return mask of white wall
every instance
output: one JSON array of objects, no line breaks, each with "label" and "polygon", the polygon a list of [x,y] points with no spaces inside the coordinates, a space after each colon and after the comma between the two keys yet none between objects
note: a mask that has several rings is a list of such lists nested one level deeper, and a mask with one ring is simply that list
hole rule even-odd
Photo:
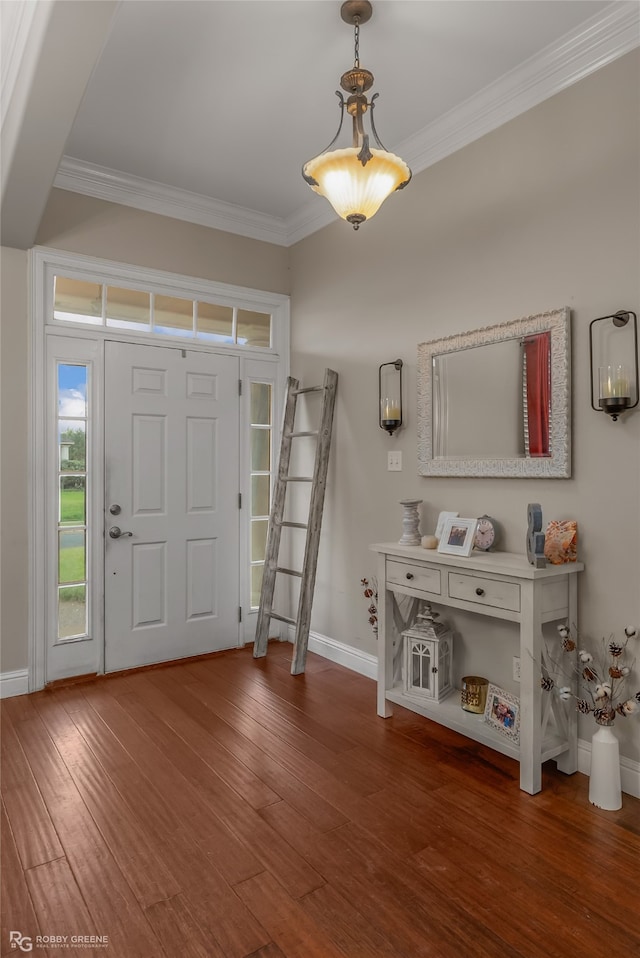
[{"label": "white wall", "polygon": [[289,293],[288,251],[283,247],[120,205],[62,190],[53,189],[36,237],[36,244],[97,257],[272,292]]},{"label": "white wall", "polygon": [[[640,57],[637,50],[420,174],[405,191],[390,198],[375,218],[356,232],[340,221],[296,245],[291,252],[292,298],[292,374],[311,383],[330,365],[341,375],[312,629],[372,654],[376,651],[359,582],[376,568],[367,544],[401,537],[401,498],[424,498],[422,532],[432,531],[440,509],[457,509],[462,516],[494,515],[505,529],[504,549],[524,553],[527,502],[541,502],[545,519],[577,518],[580,557],[587,565],[581,583],[580,615],[583,632],[598,637],[640,622],[640,411],[616,423],[590,409],[588,325],[593,318],[624,308],[640,311],[639,123]],[[418,478],[416,457],[416,346],[420,342],[563,306],[571,307],[573,342],[573,477],[569,480],[516,480]],[[398,356],[405,359],[407,426],[391,439],[377,425],[377,366]],[[492,634],[471,649],[475,667],[511,688],[511,662],[500,657],[502,629],[498,622]],[[634,718],[616,722],[625,755],[640,761],[640,724]],[[404,472],[386,472],[386,455],[389,448],[403,451]],[[455,621],[462,643],[469,646],[472,623],[460,615]],[[592,723],[581,728],[581,737],[590,738]]]}]

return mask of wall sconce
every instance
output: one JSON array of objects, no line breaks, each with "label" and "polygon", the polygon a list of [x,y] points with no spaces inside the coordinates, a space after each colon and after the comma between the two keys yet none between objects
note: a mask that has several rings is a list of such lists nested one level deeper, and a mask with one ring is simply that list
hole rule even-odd
[{"label": "wall sconce", "polygon": [[392,362],[381,364],[379,368],[379,426],[391,435],[401,426],[403,421],[402,412],[402,372],[403,362],[400,358]]},{"label": "wall sconce", "polygon": [[[639,383],[637,314],[628,310],[620,310],[614,314],[597,318],[591,322],[589,331],[590,353],[591,405],[596,412],[606,412],[615,422],[620,414],[638,405],[640,392]],[[597,406],[594,402],[594,385],[597,381],[598,388]]]}]

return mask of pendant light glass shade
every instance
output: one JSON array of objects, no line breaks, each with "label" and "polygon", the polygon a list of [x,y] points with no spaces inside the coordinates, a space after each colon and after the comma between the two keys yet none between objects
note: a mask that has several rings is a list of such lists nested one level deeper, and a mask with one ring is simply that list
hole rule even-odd
[{"label": "pendant light glass shade", "polygon": [[[371,18],[372,8],[369,0],[346,0],[341,9],[342,19],[355,27],[355,49],[354,66],[342,75],[340,85],[349,96],[346,100],[340,92],[336,91],[340,105],[340,123],[334,139],[322,153],[305,163],[302,170],[303,177],[312,190],[328,200],[338,215],[352,224],[355,230],[376,213],[386,198],[393,192],[404,188],[411,179],[411,170],[401,158],[387,151],[377,135],[373,115],[377,93],[368,98],[367,94],[374,82],[373,74],[360,65],[359,52],[359,26]],[[346,113],[352,118],[351,145],[333,149],[338,142]],[[366,122],[370,130],[365,129]]]},{"label": "pendant light glass shade", "polygon": [[361,222],[371,218],[378,210],[386,198],[402,184],[410,179],[411,173],[406,163],[395,154],[374,148],[370,150],[371,156],[364,167],[359,157],[360,150],[357,146],[321,154],[308,162],[304,169],[305,174],[317,183],[310,187],[329,201],[338,215],[345,220]]}]

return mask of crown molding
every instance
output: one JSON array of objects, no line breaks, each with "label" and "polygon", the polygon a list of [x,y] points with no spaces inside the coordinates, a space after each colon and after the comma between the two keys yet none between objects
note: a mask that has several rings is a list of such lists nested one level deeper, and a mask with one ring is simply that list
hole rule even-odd
[{"label": "crown molding", "polygon": [[287,235],[287,245],[291,246],[333,222],[337,221],[339,218],[327,200],[320,202],[311,198],[309,202],[300,207],[285,220]]},{"label": "crown molding", "polygon": [[282,219],[212,198],[80,160],[64,155],[54,182],[54,187],[216,229],[283,246],[288,245],[285,223]]},{"label": "crown molding", "polygon": [[416,174],[607,65],[640,45],[640,4],[635,0],[612,5],[582,24],[580,28],[566,35],[454,108],[402,143],[394,150],[405,159]]},{"label": "crown molding", "polygon": [[2,9],[2,25],[3,33],[1,45],[0,68],[0,116],[3,127],[8,112],[10,103],[22,72],[27,64],[27,71],[32,70],[40,48],[50,11],[50,4],[27,3],[23,1],[4,5]]},{"label": "crown molding", "polygon": [[[405,158],[415,175],[442,159],[607,65],[640,45],[640,3],[636,0],[625,0],[612,4],[569,33],[395,147],[394,151]],[[291,246],[337,219],[329,205],[313,199],[285,220],[231,204],[64,156],[54,183],[56,187],[282,246]]]}]

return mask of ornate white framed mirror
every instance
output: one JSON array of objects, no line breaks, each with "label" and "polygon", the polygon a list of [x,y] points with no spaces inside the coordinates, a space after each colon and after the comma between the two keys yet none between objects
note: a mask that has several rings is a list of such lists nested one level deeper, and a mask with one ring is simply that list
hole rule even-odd
[{"label": "ornate white framed mirror", "polygon": [[570,312],[567,307],[424,343],[418,345],[418,474],[428,476],[504,477],[523,478],[569,478],[571,473],[571,399]]}]

